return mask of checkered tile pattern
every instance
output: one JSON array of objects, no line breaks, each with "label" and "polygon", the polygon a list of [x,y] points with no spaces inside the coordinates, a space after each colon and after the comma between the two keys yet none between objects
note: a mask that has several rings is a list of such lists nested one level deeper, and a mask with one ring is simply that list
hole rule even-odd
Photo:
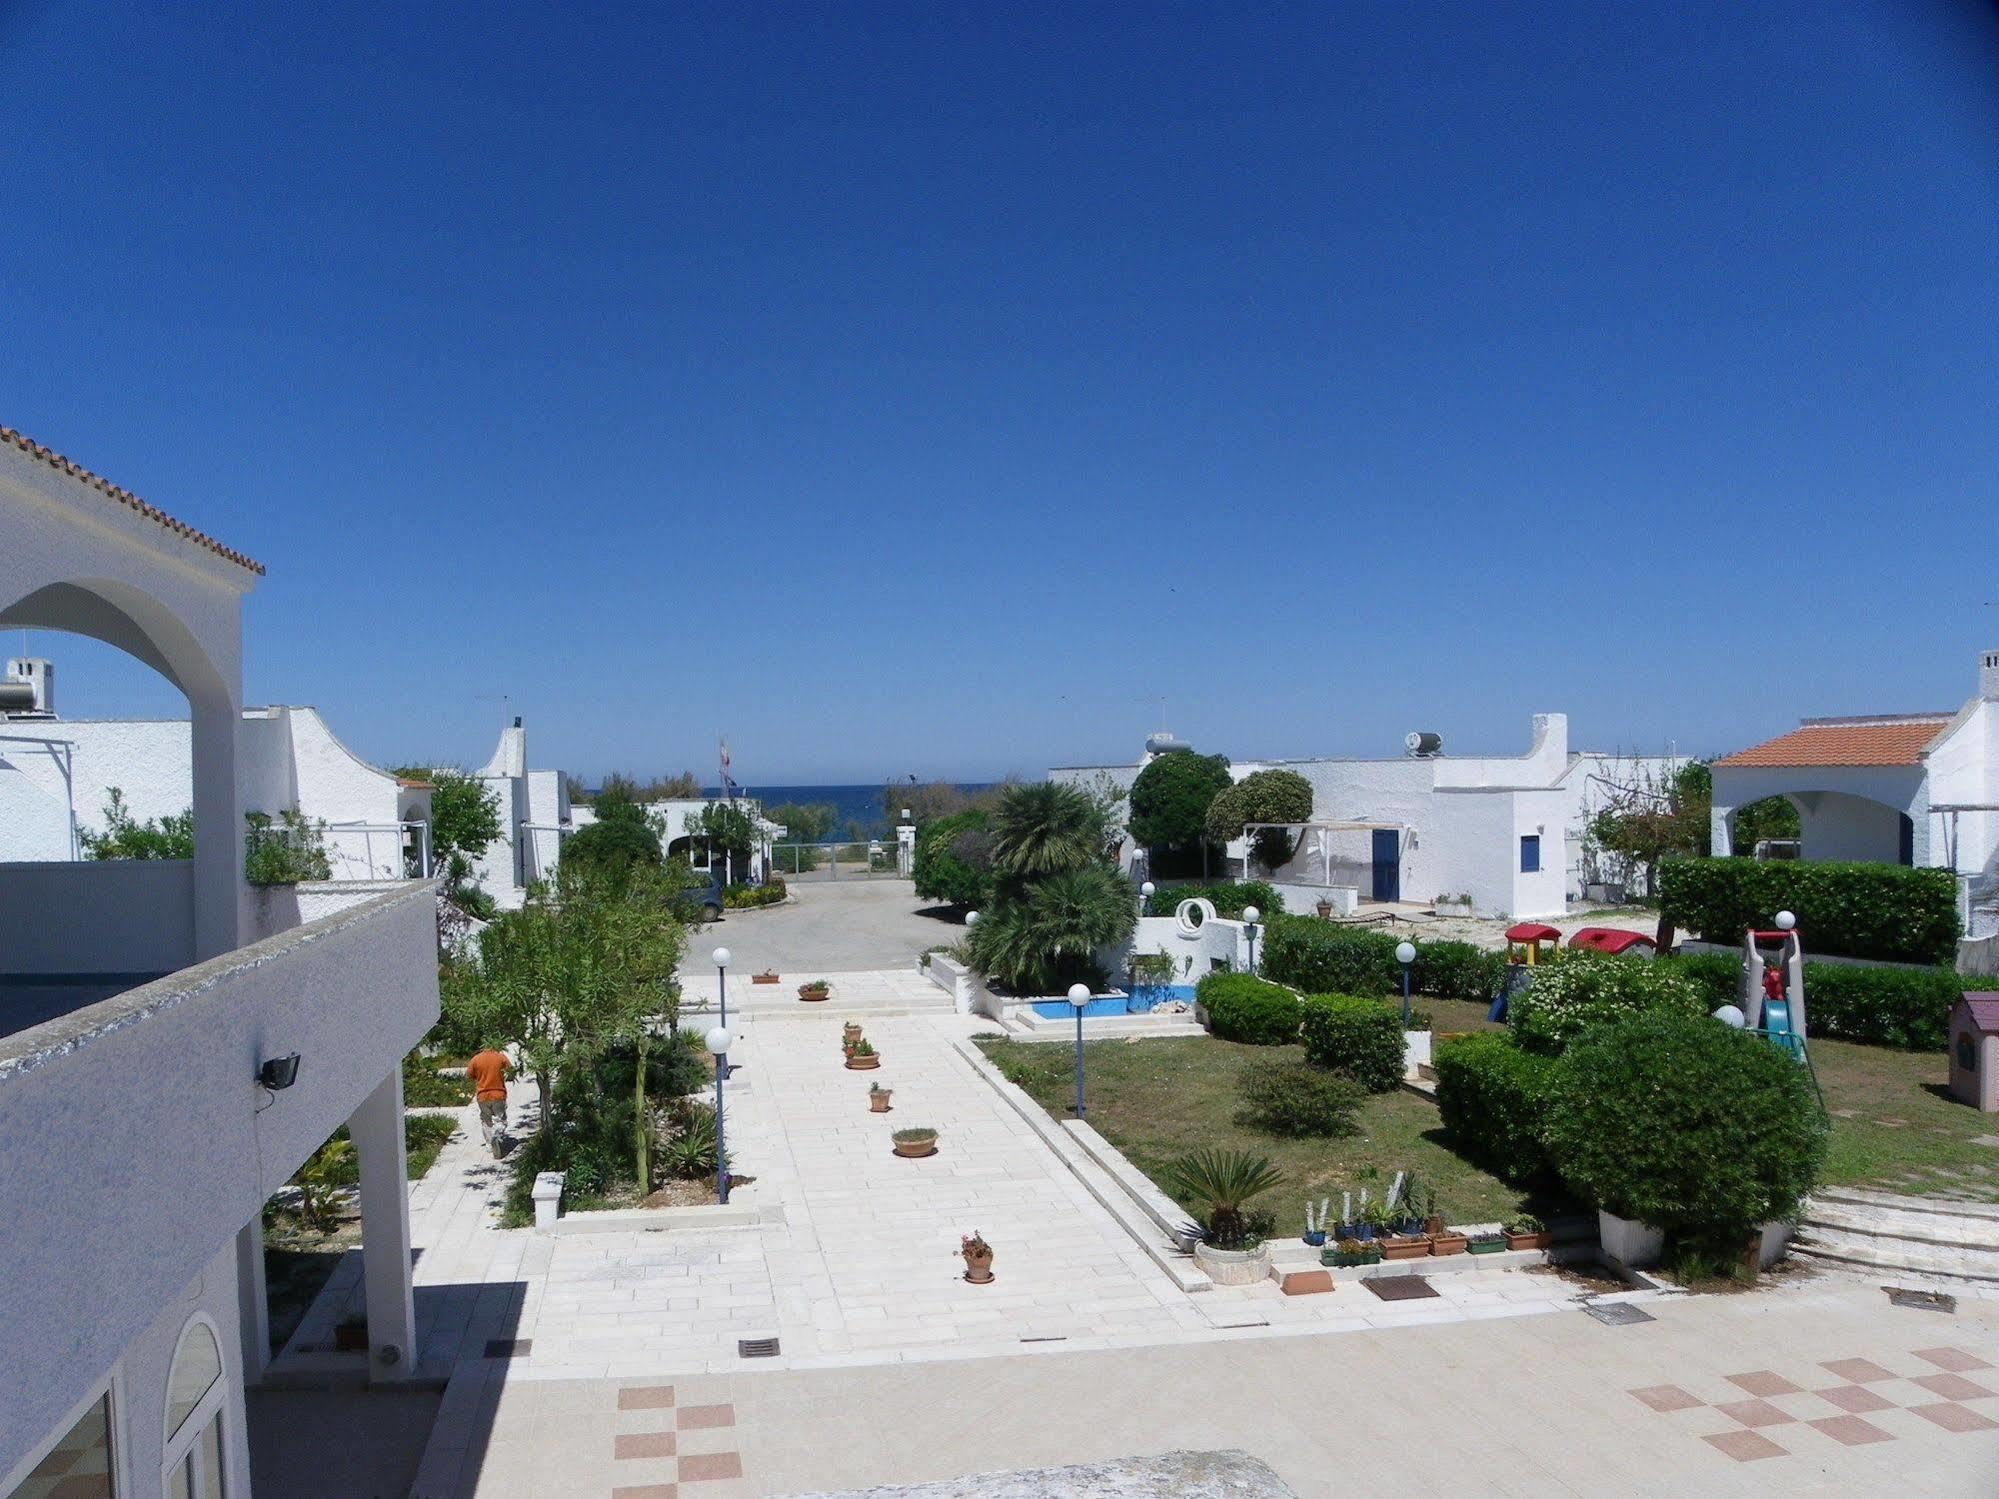
[{"label": "checkered tile pattern", "polygon": [[1826,1440],[1849,1447],[1888,1442],[1938,1429],[1956,1434],[1999,1429],[1999,1369],[1961,1348],[1934,1347],[1882,1358],[1846,1357],[1787,1373],[1763,1368],[1730,1375],[1705,1396],[1675,1384],[1634,1387],[1627,1392],[1650,1410],[1685,1424],[1690,1432],[1733,1460],[1745,1462],[1808,1453]]},{"label": "checkered tile pattern", "polygon": [[735,1486],[722,1482],[744,1477],[733,1403],[682,1404],[673,1384],[636,1384],[619,1388],[613,1447],[619,1480],[611,1490],[611,1499],[699,1499],[703,1493],[735,1493]]}]

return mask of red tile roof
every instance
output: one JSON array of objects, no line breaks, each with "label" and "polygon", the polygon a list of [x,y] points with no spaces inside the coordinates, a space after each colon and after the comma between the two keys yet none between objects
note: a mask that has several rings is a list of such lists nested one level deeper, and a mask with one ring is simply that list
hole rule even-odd
[{"label": "red tile roof", "polygon": [[1915,765],[1942,728],[1951,720],[1948,713],[1869,720],[1808,721],[1796,730],[1714,761],[1719,767],[1830,767]]},{"label": "red tile roof", "polygon": [[9,427],[0,426],[0,441],[13,446],[53,468],[94,488],[126,507],[239,566],[260,575],[266,572],[262,565],[153,506],[131,493]]}]

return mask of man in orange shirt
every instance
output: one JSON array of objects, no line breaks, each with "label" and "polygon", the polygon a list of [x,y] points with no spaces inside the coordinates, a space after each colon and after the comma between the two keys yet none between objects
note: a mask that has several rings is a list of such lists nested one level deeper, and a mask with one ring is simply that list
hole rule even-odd
[{"label": "man in orange shirt", "polygon": [[483,1136],[495,1159],[501,1158],[507,1121],[506,1078],[511,1066],[505,1054],[488,1044],[469,1059],[466,1065],[466,1075],[474,1088]]}]

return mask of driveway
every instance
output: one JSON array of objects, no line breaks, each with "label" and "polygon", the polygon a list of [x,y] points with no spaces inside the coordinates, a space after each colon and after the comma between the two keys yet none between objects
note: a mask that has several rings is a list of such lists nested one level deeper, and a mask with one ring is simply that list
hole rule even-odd
[{"label": "driveway", "polygon": [[910,968],[921,951],[961,940],[965,931],[954,913],[915,896],[910,881],[884,878],[791,884],[792,899],[779,907],[729,912],[722,921],[694,932],[684,970],[695,975],[713,971],[706,959],[716,946],[727,946],[733,954],[732,971],[742,975],[772,969],[784,975],[856,972]]}]

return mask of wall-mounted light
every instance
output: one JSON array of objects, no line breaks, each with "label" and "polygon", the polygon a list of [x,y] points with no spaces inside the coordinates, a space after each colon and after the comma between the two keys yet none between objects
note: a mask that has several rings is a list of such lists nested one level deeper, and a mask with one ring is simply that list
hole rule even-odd
[{"label": "wall-mounted light", "polygon": [[266,1089],[275,1092],[289,1089],[295,1082],[300,1060],[300,1053],[293,1052],[285,1056],[272,1058],[262,1062],[257,1075],[257,1082]]}]

